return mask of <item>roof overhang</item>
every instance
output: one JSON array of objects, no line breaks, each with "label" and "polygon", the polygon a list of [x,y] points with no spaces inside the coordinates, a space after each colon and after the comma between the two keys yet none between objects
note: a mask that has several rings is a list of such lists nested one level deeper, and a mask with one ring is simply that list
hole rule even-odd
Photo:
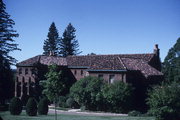
[{"label": "roof overhang", "polygon": [[93,72],[127,72],[127,70],[117,70],[105,69],[89,69],[86,71]]},{"label": "roof overhang", "polygon": [[75,69],[88,69],[90,67],[86,66],[68,66],[68,68]]}]

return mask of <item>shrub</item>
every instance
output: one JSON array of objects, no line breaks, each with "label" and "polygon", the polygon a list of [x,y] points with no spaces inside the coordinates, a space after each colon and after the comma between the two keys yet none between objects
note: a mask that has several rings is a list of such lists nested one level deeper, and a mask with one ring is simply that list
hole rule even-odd
[{"label": "shrub", "polygon": [[29,96],[25,94],[23,94],[21,98],[22,104],[23,106],[27,106],[26,105],[29,98]]},{"label": "shrub", "polygon": [[128,114],[128,116],[141,116],[141,112],[134,110],[132,112],[131,110]]},{"label": "shrub", "polygon": [[107,85],[103,88],[102,93],[103,97],[106,101],[106,104],[108,111],[120,113],[126,113],[130,111],[131,109],[132,111],[133,103],[133,87],[130,85],[126,83],[119,81],[115,82],[113,84]]},{"label": "shrub", "polygon": [[60,96],[59,98],[58,105],[59,103],[59,107],[63,107],[64,108],[68,107],[66,103],[67,97],[65,96]]},{"label": "shrub", "polygon": [[150,107],[149,113],[150,113],[155,116],[157,120],[179,120],[180,118],[180,87],[179,83],[173,82],[174,83],[159,86],[153,87],[153,89],[147,94],[149,94],[149,98],[147,99],[147,103]]},{"label": "shrub", "polygon": [[22,111],[22,103],[20,99],[16,97],[14,97],[11,101],[9,106],[9,110],[12,115],[20,115],[20,114]]},{"label": "shrub", "polygon": [[71,98],[71,97],[67,99],[66,102],[67,106],[71,108],[72,108],[72,107],[74,103],[75,102],[73,98]]},{"label": "shrub", "polygon": [[41,99],[38,104],[38,114],[41,115],[47,115],[48,111],[48,99],[44,97],[44,98]]},{"label": "shrub", "polygon": [[84,106],[82,106],[80,107],[81,111],[85,111],[86,109],[86,107]]},{"label": "shrub", "polygon": [[36,116],[37,114],[37,103],[35,99],[33,98],[29,98],[27,103],[26,106],[26,111],[27,115],[32,116]]},{"label": "shrub", "polygon": [[71,97],[69,97],[66,101],[67,106],[71,108],[79,108],[79,104]]},{"label": "shrub", "polygon": [[97,110],[97,109],[101,102],[99,98],[98,100],[98,94],[100,93],[102,86],[103,88],[104,83],[102,79],[95,77],[89,76],[87,77],[86,77],[76,82],[70,89],[70,96],[73,97],[73,98],[79,105],[84,106],[88,109],[91,110]]}]

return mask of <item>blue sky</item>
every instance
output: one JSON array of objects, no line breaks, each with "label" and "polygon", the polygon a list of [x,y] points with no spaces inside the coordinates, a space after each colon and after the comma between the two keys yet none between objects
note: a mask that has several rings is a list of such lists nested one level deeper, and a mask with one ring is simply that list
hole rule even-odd
[{"label": "blue sky", "polygon": [[28,58],[32,57],[36,55],[42,54],[43,50],[43,43],[47,36],[48,31],[50,24],[54,21],[59,31],[60,37],[70,21],[77,30],[76,35],[80,45],[80,49],[83,55],[87,54],[92,52],[98,54],[106,54],[149,53],[153,52],[154,44],[159,44],[159,48],[161,49],[161,60],[163,61],[169,49],[173,46],[180,35],[180,0],[4,0],[7,8],[6,10],[11,16],[15,23],[14,29],[21,35],[16,40],[22,50],[11,53],[19,62]]}]

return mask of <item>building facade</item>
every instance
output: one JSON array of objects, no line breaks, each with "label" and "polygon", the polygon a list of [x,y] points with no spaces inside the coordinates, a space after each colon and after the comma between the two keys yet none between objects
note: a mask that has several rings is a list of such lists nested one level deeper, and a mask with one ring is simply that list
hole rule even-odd
[{"label": "building facade", "polygon": [[103,55],[95,55],[73,56],[69,56],[65,58],[61,57],[49,56],[39,55],[26,60],[21,62],[17,64],[17,72],[15,84],[15,96],[21,97],[25,94],[31,96],[40,95],[38,88],[40,80],[45,80],[44,74],[48,71],[48,66],[53,64],[57,64],[61,70],[66,71],[71,79],[78,80],[87,76],[94,76],[102,78],[108,83],[112,83],[116,81],[121,81],[132,84],[138,88],[143,88],[138,90],[140,92],[150,84],[155,84],[164,78],[161,72],[161,64],[159,54],[159,49],[157,44],[155,46],[153,53],[141,54],[125,54]]}]

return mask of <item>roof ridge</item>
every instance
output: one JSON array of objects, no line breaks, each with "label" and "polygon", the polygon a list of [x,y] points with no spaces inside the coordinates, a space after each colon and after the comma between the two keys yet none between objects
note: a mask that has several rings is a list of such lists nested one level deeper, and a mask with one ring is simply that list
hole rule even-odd
[{"label": "roof ridge", "polygon": [[121,62],[125,70],[126,69],[127,71],[127,68],[121,58],[118,56],[119,61]]}]

